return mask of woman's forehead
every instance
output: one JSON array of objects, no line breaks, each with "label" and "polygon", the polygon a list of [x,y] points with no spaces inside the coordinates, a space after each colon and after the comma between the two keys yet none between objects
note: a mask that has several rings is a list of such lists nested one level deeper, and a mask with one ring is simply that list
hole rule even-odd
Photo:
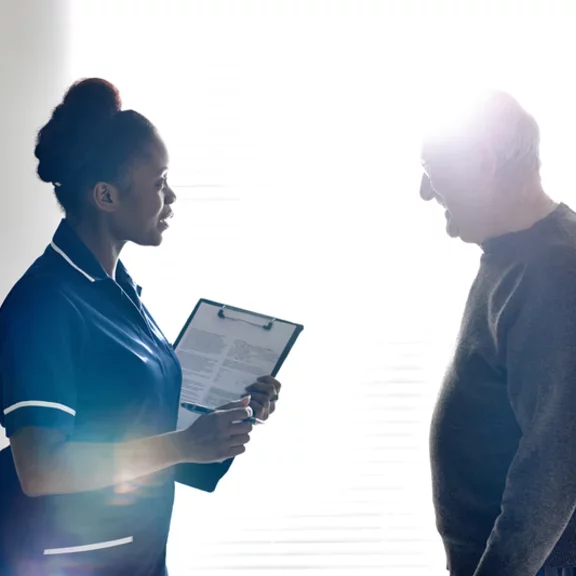
[{"label": "woman's forehead", "polygon": [[163,141],[158,137],[154,142],[151,143],[150,148],[151,163],[162,166],[167,167],[169,162],[169,157],[167,149]]},{"label": "woman's forehead", "polygon": [[133,173],[141,173],[144,175],[158,174],[167,170],[168,168],[169,157],[165,146],[161,140],[158,140],[150,143],[146,148],[143,154],[139,156],[133,166]]}]

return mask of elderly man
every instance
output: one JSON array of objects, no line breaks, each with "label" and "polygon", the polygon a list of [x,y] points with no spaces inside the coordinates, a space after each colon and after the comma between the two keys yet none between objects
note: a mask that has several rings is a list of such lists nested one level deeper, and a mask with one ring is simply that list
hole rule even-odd
[{"label": "elderly man", "polygon": [[479,271],[471,288],[452,365],[447,372],[433,418],[430,441],[433,484],[437,523],[445,547],[451,576],[495,576],[576,575],[576,535],[576,279],[576,214],[564,204],[555,204],[543,191],[539,171],[539,129],[534,119],[511,97],[502,93],[492,93],[477,102],[451,129],[425,139],[421,157],[425,172],[420,193],[424,200],[436,199],[446,210],[448,235],[479,245],[483,251]]}]

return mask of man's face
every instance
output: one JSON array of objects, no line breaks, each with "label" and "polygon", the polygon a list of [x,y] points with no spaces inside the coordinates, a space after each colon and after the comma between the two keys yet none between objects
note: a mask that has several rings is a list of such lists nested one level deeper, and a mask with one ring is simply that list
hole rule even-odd
[{"label": "man's face", "polygon": [[478,168],[478,163],[473,162],[471,158],[454,154],[446,154],[430,158],[423,162],[424,171],[420,191],[421,198],[427,201],[435,199],[445,208],[446,228],[448,235],[454,238],[458,237],[466,243],[479,243],[484,240],[488,214],[490,207],[490,194],[486,179]]}]

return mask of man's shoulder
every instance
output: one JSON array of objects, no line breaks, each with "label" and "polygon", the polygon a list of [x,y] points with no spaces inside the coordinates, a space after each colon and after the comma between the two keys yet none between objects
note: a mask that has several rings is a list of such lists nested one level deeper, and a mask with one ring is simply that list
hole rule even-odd
[{"label": "man's shoulder", "polygon": [[560,272],[565,269],[570,269],[576,267],[576,214],[567,206],[562,204],[548,226],[545,229],[545,233],[541,233],[538,237],[539,242],[532,244],[532,249],[525,254],[526,262],[529,269],[540,270],[556,270]]},{"label": "man's shoulder", "polygon": [[489,284],[495,292],[499,293],[503,292],[502,296],[506,301],[510,294],[532,293],[536,290],[548,288],[559,283],[573,285],[576,292],[576,241],[573,245],[564,241],[555,241],[532,247],[531,251],[525,251],[511,259],[507,259],[500,263],[496,269],[496,280],[494,284],[494,272],[488,274]]},{"label": "man's shoulder", "polygon": [[505,308],[518,311],[526,306],[530,307],[547,303],[562,306],[562,303],[574,304],[574,314],[576,314],[576,243],[559,238],[532,247],[531,251],[526,251],[519,257],[507,261],[504,269],[500,268],[496,284],[491,280],[491,292],[489,300],[493,308],[501,310]]},{"label": "man's shoulder", "polygon": [[522,307],[527,306],[532,309],[542,306],[549,308],[555,308],[571,315],[576,314],[576,247],[564,242],[558,242],[544,246],[529,257],[522,263],[518,286],[518,293]]},{"label": "man's shoulder", "polygon": [[523,263],[526,276],[531,279],[550,280],[560,278],[570,278],[576,274],[576,242],[570,242],[563,240],[558,240],[543,245],[526,256]]}]

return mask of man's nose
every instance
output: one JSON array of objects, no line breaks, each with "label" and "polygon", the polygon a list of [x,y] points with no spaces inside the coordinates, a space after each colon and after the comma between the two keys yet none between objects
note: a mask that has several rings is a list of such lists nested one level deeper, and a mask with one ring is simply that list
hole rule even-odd
[{"label": "man's nose", "polygon": [[432,200],[435,196],[430,180],[427,174],[423,173],[420,188],[420,196],[423,200],[428,201]]}]

